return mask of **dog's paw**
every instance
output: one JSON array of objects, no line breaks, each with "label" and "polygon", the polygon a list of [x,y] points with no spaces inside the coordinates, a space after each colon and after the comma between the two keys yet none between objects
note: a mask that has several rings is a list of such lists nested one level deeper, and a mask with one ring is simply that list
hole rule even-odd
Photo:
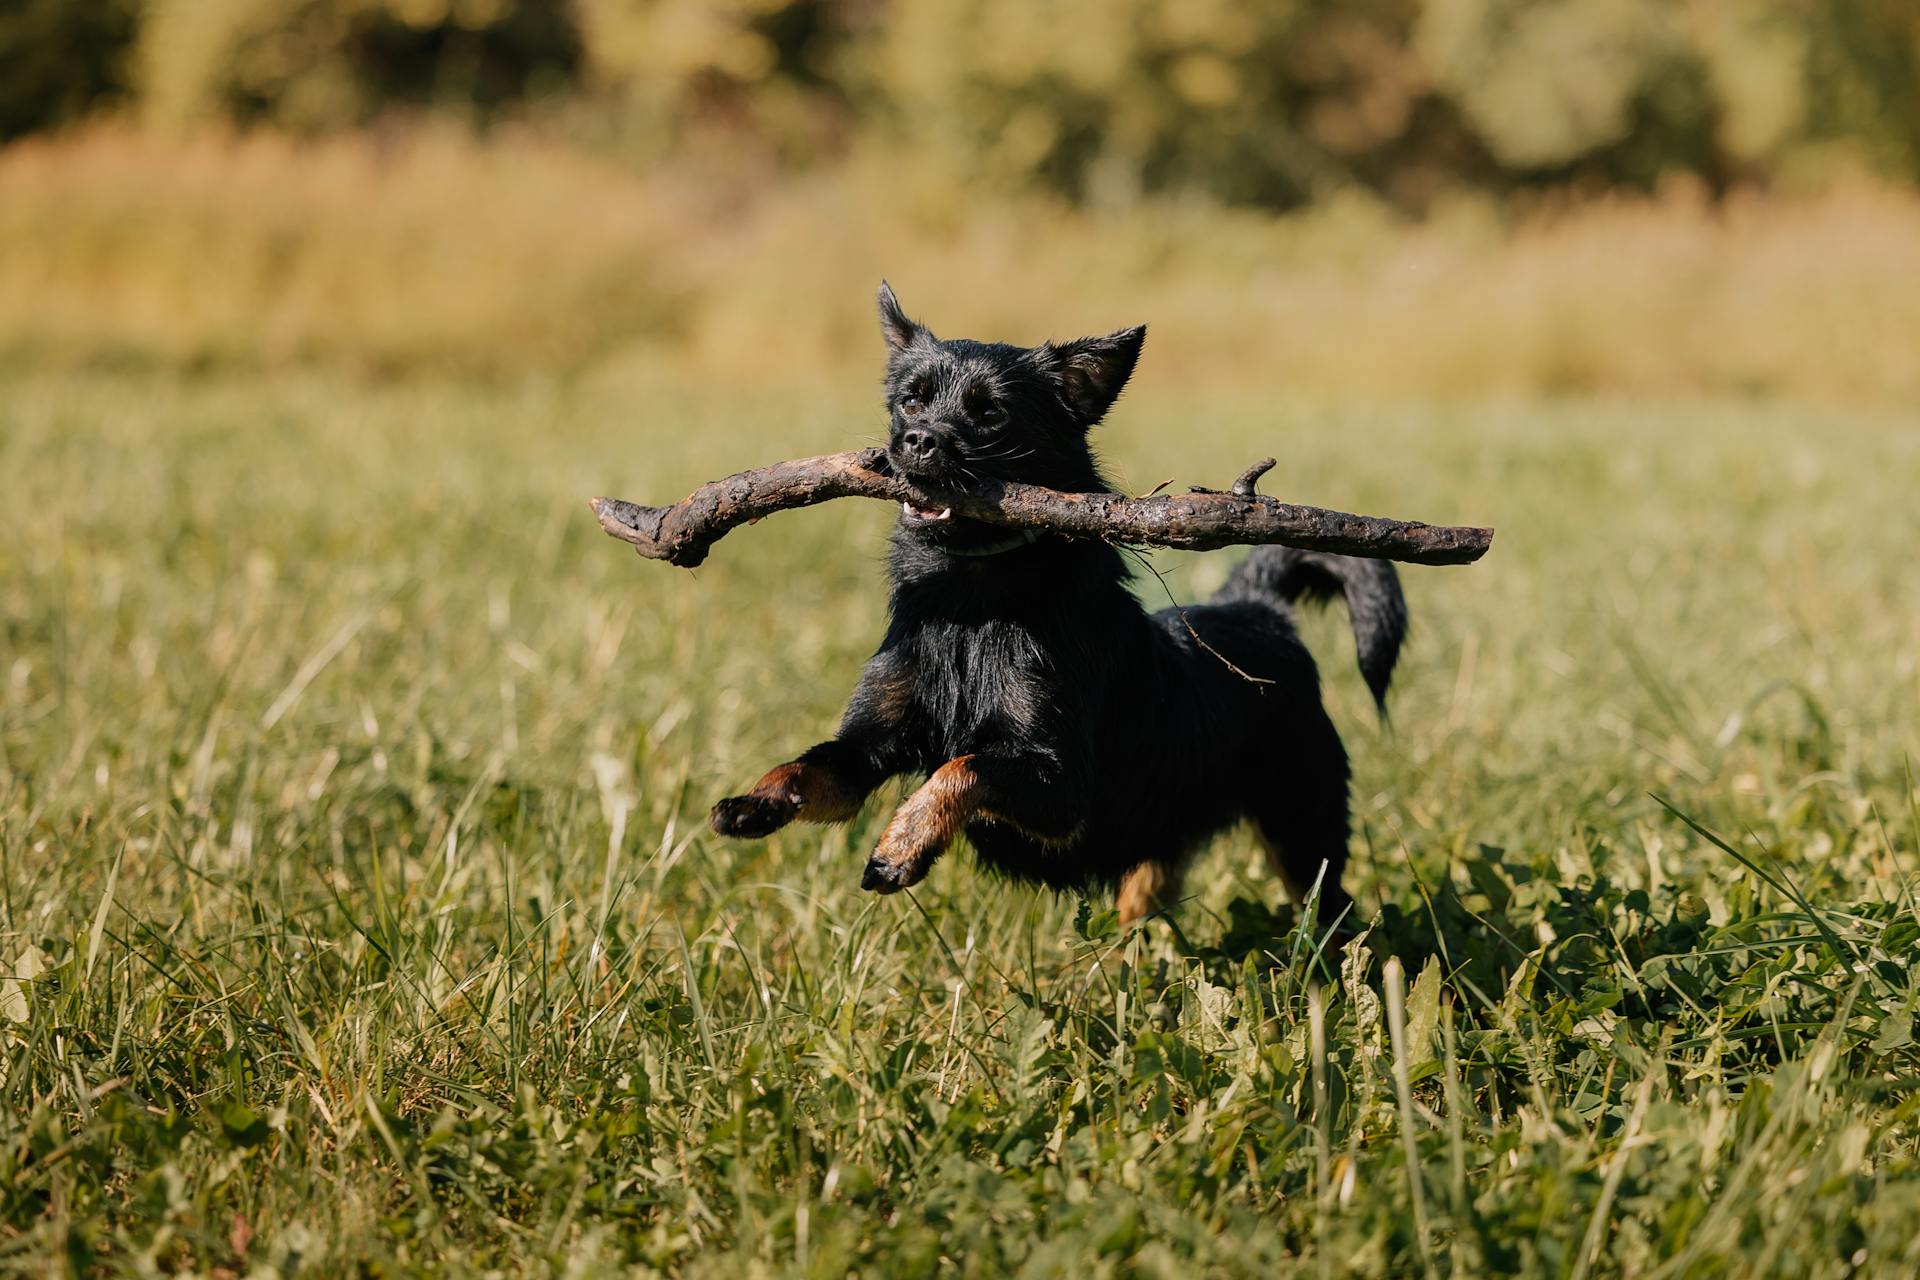
[{"label": "dog's paw", "polygon": [[868,861],[860,884],[863,889],[888,894],[913,886],[925,878],[952,838],[952,832],[938,822],[939,806],[926,803],[925,788],[894,813]]},{"label": "dog's paw", "polygon": [[794,820],[798,812],[798,802],[788,797],[775,795],[746,794],[725,798],[713,806],[708,819],[712,830],[723,836],[753,838],[769,835]]},{"label": "dog's paw", "polygon": [[932,859],[916,859],[905,861],[889,861],[876,852],[869,860],[862,877],[861,889],[889,895],[912,886],[924,879],[930,870]]}]

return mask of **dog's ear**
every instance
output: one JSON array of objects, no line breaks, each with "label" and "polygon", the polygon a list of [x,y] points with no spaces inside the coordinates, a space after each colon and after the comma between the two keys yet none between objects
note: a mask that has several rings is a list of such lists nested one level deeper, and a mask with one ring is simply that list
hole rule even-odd
[{"label": "dog's ear", "polygon": [[1041,349],[1067,405],[1082,427],[1091,427],[1099,422],[1120,394],[1135,367],[1147,332],[1145,324],[1100,337],[1084,338],[1057,345],[1049,343]]},{"label": "dog's ear", "polygon": [[878,307],[883,337],[891,351],[900,352],[920,340],[932,340],[933,335],[926,327],[906,316],[888,282],[883,279],[878,290]]}]

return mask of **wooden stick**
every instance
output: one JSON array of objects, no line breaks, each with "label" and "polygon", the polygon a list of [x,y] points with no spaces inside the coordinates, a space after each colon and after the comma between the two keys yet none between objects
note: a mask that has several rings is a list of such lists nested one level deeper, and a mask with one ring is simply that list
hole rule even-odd
[{"label": "wooden stick", "polygon": [[990,480],[968,489],[928,492],[891,473],[883,450],[871,449],[777,463],[708,483],[672,507],[648,507],[609,497],[590,500],[604,532],[633,545],[641,555],[689,568],[702,564],[712,544],[734,527],[780,511],[845,497],[865,497],[937,508],[950,506],[956,515],[1003,526],[1120,543],[1202,550],[1235,545],[1281,544],[1305,549],[1428,565],[1469,564],[1487,553],[1493,529],[1443,526],[1358,515],[1282,502],[1255,492],[1257,479],[1276,464],[1268,458],[1247,469],[1227,493],[1196,487],[1188,493],[1131,498],[1111,493],[1068,493],[1031,485]]}]

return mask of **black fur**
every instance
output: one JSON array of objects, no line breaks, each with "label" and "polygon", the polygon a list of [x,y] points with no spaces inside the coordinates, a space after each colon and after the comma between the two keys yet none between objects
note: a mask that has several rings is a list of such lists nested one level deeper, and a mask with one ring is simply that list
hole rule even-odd
[{"label": "black fur", "polygon": [[[1381,708],[1408,619],[1391,565],[1274,547],[1256,548],[1210,603],[1149,614],[1133,596],[1120,550],[1050,535],[1022,541],[991,525],[904,511],[891,548],[891,625],[852,697],[838,734],[772,774],[752,793],[716,805],[712,824],[725,834],[761,834],[793,818],[841,819],[888,776],[929,773],[964,757],[969,840],[983,862],[1008,875],[1065,890],[1115,885],[1141,864],[1158,864],[1168,883],[1211,836],[1244,818],[1252,820],[1296,895],[1323,876],[1322,911],[1337,915],[1349,902],[1340,884],[1349,835],[1347,754],[1321,702],[1316,666],[1291,622],[1289,604],[1343,593],[1352,616],[1362,671]],[[1125,386],[1140,352],[1145,328],[1036,348],[941,339],[906,316],[885,284],[880,293],[892,466],[932,488],[985,476],[1083,492],[1108,491],[1087,438]],[[867,873],[866,887],[893,889],[916,880],[940,849],[911,871],[887,849],[914,836],[890,830]]]}]

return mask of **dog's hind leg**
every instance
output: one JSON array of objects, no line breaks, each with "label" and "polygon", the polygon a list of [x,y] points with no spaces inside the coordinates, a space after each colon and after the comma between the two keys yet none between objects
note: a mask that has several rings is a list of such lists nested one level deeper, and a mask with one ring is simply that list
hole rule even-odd
[{"label": "dog's hind leg", "polygon": [[1292,726],[1286,755],[1272,761],[1260,779],[1265,792],[1248,804],[1248,813],[1270,865],[1294,902],[1303,905],[1319,882],[1319,917],[1328,923],[1347,912],[1352,902],[1341,882],[1347,860],[1350,829],[1347,757],[1334,726],[1319,707]]},{"label": "dog's hind leg", "polygon": [[1157,860],[1148,860],[1136,864],[1123,873],[1119,882],[1116,902],[1120,923],[1123,927],[1168,908],[1178,898],[1179,876],[1172,864]]},{"label": "dog's hind leg", "polygon": [[1280,823],[1256,821],[1256,836],[1274,873],[1281,881],[1291,901],[1302,906],[1312,894],[1317,880],[1319,886],[1318,913],[1321,920],[1330,923],[1348,911],[1351,901],[1341,882],[1346,856],[1344,847],[1322,846],[1323,852],[1318,856],[1300,851],[1307,846],[1296,831],[1279,831]]}]

